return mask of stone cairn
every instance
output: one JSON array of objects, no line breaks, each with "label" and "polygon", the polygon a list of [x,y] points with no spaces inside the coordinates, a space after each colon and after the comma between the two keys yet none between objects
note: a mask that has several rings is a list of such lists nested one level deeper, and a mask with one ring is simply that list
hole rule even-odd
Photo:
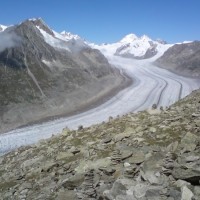
[{"label": "stone cairn", "polygon": [[111,157],[112,165],[116,165],[120,163],[122,158],[120,150],[116,149],[118,150],[114,150]]},{"label": "stone cairn", "polygon": [[139,171],[136,165],[132,165],[134,166],[131,165],[127,167],[125,167],[124,172],[124,177],[129,178],[131,179],[135,177]]},{"label": "stone cairn", "polygon": [[95,188],[94,187],[94,169],[92,169],[88,171],[85,175],[85,179],[83,183],[82,184],[81,189],[78,193],[78,198],[84,200],[95,200],[97,195],[96,192]]},{"label": "stone cairn", "polygon": [[163,162],[162,173],[168,176],[171,175],[172,171],[174,167],[174,161],[176,160],[177,156],[176,154],[172,152],[168,152],[163,160]]}]

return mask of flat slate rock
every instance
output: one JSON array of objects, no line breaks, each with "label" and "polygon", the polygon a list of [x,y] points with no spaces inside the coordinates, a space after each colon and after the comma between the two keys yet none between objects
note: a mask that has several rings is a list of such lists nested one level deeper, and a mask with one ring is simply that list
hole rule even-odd
[{"label": "flat slate rock", "polygon": [[134,152],[131,158],[129,158],[127,162],[131,164],[139,164],[143,162],[144,162],[145,158],[145,156],[143,152],[137,151],[139,152]]}]

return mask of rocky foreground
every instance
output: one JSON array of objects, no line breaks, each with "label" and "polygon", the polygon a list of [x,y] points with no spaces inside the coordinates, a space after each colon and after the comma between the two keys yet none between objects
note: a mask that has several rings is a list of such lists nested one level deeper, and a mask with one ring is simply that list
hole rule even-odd
[{"label": "rocky foreground", "polygon": [[166,110],[162,111],[156,110],[149,112],[144,111],[137,114],[128,114],[122,117],[115,119],[110,118],[108,123],[104,123],[87,128],[80,126],[78,131],[71,131],[66,128],[61,135],[55,136],[48,140],[42,141],[34,146],[23,147],[0,158],[0,199],[4,200],[19,199],[33,199],[42,200],[46,199],[69,200],[87,199],[112,200],[196,200],[200,199],[200,97],[200,91],[195,91],[191,95],[180,101]]}]

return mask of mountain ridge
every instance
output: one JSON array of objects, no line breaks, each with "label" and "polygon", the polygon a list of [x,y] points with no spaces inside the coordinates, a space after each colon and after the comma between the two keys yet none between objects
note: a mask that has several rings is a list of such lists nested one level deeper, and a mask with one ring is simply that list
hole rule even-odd
[{"label": "mountain ridge", "polygon": [[79,40],[62,40],[56,37],[55,32],[48,27],[41,19],[31,19],[5,29],[0,35],[10,35],[15,38],[20,38],[19,43],[10,45],[6,44],[5,48],[0,53],[0,113],[1,131],[11,129],[25,124],[35,120],[73,112],[77,110],[102,97],[109,93],[109,91],[118,90],[124,82],[124,77],[121,76],[118,71],[111,66],[100,51],[91,48]]},{"label": "mountain ridge", "polygon": [[159,58],[155,62],[156,65],[182,75],[185,76],[189,76],[195,78],[200,78],[200,41],[195,41],[193,42],[185,42],[181,44],[176,44],[174,45],[170,48]]}]

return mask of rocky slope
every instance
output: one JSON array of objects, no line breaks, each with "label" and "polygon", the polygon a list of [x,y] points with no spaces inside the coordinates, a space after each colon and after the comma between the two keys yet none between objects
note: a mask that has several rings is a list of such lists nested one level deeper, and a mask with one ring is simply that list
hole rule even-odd
[{"label": "rocky slope", "polygon": [[57,33],[49,28],[42,19],[31,19],[23,22],[18,25],[8,27],[0,33],[0,125],[0,132],[8,130],[24,124],[49,117],[74,112],[90,104],[111,91],[117,89],[124,79],[109,64],[106,58],[97,50],[91,48],[83,42],[80,38],[74,37],[67,38]]},{"label": "rocky slope", "polygon": [[175,104],[166,110],[156,110],[144,111],[137,114],[128,114],[122,117],[115,119],[110,118],[108,123],[104,123],[87,128],[80,126],[77,131],[63,130],[62,134],[43,141],[35,145],[23,147],[0,158],[0,199],[4,200],[19,199],[56,199],[61,200],[68,199],[72,200],[84,199],[115,200],[113,199],[128,200],[196,200],[200,199],[200,141],[199,137],[200,131],[200,91],[195,91],[189,96]]},{"label": "rocky slope", "polygon": [[199,78],[200,76],[200,41],[196,41],[189,43],[177,44],[168,49],[155,63],[157,66],[165,68],[180,74],[183,75],[197,77]]}]

